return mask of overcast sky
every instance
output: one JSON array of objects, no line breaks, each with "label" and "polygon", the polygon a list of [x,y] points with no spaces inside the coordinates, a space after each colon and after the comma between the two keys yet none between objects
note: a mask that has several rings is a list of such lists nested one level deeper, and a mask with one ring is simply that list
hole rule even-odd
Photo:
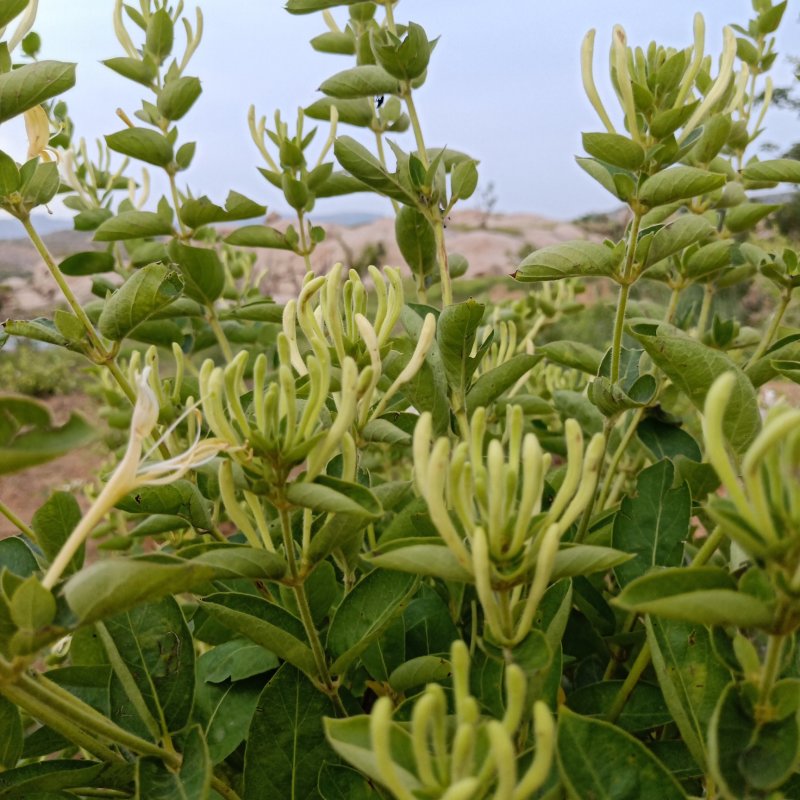
[{"label": "overcast sky", "polygon": [[[481,185],[493,181],[500,211],[533,211],[560,219],[613,207],[615,202],[574,163],[574,156],[580,153],[580,131],[603,129],[582,92],[579,63],[580,43],[587,29],[596,28],[596,78],[610,110],[614,104],[604,69],[613,24],[620,23],[627,29],[629,43],[646,46],[651,39],[680,48],[692,43],[692,14],[698,9],[706,15],[707,52],[719,53],[722,25],[733,22],[745,23],[751,10],[750,0],[601,0],[493,0],[401,0],[395,11],[397,20],[422,23],[430,37],[442,35],[430,65],[429,79],[416,96],[427,145],[448,145],[480,158]],[[180,123],[181,141],[197,140],[197,155],[190,171],[181,175],[194,192],[220,200],[233,187],[278,210],[284,210],[279,195],[254,169],[261,162],[247,132],[246,115],[250,102],[269,117],[279,108],[287,119],[318,96],[317,88],[328,75],[351,65],[350,58],[314,53],[307,40],[326,29],[320,15],[291,16],[279,0],[204,0],[206,35],[188,71],[202,78],[203,94],[193,109]],[[36,29],[44,39],[41,57],[79,61],[78,82],[66,97],[79,133],[90,140],[122,128],[113,111],[120,106],[132,115],[144,89],[123,79],[97,62],[122,53],[112,31],[112,0],[41,0]],[[774,73],[777,85],[791,82],[791,69],[784,56],[800,52],[797,0],[792,0],[778,36],[779,57]],[[345,211],[386,212],[389,204],[368,194],[318,202],[318,213]],[[787,112],[772,111],[765,138],[782,145],[800,140],[800,120]],[[0,146],[21,159],[25,152],[21,129],[9,123],[0,130]],[[399,138],[407,150],[413,146],[410,132]],[[346,9],[333,9],[341,25],[346,22]]]}]

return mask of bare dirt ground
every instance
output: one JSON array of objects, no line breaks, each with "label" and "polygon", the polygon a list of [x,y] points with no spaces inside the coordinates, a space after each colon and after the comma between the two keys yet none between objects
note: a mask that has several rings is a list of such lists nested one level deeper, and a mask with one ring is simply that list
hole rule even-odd
[{"label": "bare dirt ground", "polygon": [[[48,498],[53,491],[61,490],[72,491],[81,505],[85,507],[85,501],[81,491],[82,487],[92,480],[104,457],[104,449],[101,443],[95,443],[89,446],[73,451],[57,459],[21,472],[0,477],[0,496],[5,504],[28,525],[35,512]],[[73,411],[79,411],[92,421],[93,410],[92,401],[82,395],[74,394],[61,397],[55,397],[44,400],[51,411],[55,424],[63,424]],[[16,529],[4,516],[0,514],[0,538],[18,533]]]}]

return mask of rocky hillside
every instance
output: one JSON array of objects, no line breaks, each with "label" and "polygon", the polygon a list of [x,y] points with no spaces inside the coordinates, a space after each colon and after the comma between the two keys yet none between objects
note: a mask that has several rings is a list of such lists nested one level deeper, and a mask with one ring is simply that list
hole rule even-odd
[{"label": "rocky hillside", "polygon": [[[481,211],[462,211],[451,216],[446,233],[449,251],[460,253],[469,260],[469,277],[509,274],[528,252],[536,248],[572,239],[586,238],[599,239],[602,235],[595,225],[556,222],[531,214],[494,214],[486,221]],[[0,318],[29,317],[52,308],[58,301],[58,292],[46,268],[30,243],[22,239],[0,240]],[[404,263],[395,241],[393,219],[380,219],[366,224],[349,227],[334,224],[326,225],[328,236],[317,248],[312,258],[314,271],[322,274],[337,262],[364,267],[371,263],[397,265]],[[295,295],[301,283],[304,269],[302,260],[287,251],[263,251],[259,251],[259,262],[269,268],[263,283],[263,291],[281,301]],[[45,242],[58,260],[73,252],[96,248],[89,235],[70,230],[46,235]],[[69,278],[71,285],[81,299],[90,298],[91,281],[87,278]],[[269,223],[280,228],[289,224],[286,220],[270,219]]]}]

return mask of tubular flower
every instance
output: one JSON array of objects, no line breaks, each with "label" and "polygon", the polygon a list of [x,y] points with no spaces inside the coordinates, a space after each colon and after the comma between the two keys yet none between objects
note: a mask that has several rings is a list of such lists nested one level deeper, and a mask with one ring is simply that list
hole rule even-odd
[{"label": "tubular flower", "polygon": [[[183,418],[176,420],[143,457],[144,442],[151,434],[158,420],[159,408],[158,400],[149,380],[150,366],[144,368],[137,378],[137,398],[133,413],[127,447],[123,457],[94,502],[72,533],[51,565],[43,581],[45,588],[51,588],[58,580],[74,554],[104,516],[125,496],[143,486],[167,484],[179,479],[188,472],[210,461],[229,446],[224,440],[213,438],[201,439],[201,426],[197,423],[195,439],[185,451],[165,460],[148,460],[150,455],[158,449]],[[199,412],[191,406],[184,415],[193,414],[199,416]]]},{"label": "tubular flower", "polygon": [[29,144],[27,154],[27,159],[38,157],[47,162],[58,161],[58,154],[53,148],[49,147],[50,131],[50,121],[46,112],[40,104],[24,112],[24,118],[27,136]]}]

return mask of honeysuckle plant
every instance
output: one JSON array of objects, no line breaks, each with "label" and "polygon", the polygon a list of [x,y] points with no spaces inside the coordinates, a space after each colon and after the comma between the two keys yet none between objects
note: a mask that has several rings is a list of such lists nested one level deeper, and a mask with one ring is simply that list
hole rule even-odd
[{"label": "honeysuckle plant", "polygon": [[[20,221],[64,297],[48,317],[4,321],[0,346],[18,337],[79,353],[94,365],[90,385],[104,429],[78,412],[57,426],[45,405],[25,396],[0,394],[0,475],[23,470],[103,437],[95,478],[79,489],[55,491],[29,520],[0,498],[0,511],[20,532],[0,543],[0,795],[13,797],[357,798],[525,800],[529,798],[792,798],[800,794],[798,410],[785,402],[762,410],[758,390],[800,380],[800,330],[796,329],[797,247],[761,237],[760,224],[780,207],[750,193],[800,181],[798,162],[754,155],[768,115],[776,31],[788,4],[754,0],[752,19],[709,36],[698,13],[686,48],[632,45],[620,25],[610,31],[609,64],[615,105],[596,88],[593,30],[574,61],[601,130],[584,133],[579,166],[628,209],[620,240],[569,242],[535,250],[480,292],[458,280],[467,262],[447,248],[446,217],[477,189],[477,161],[444,142],[427,141],[415,100],[441,56],[423,24],[399,21],[398,1],[287,0],[288,13],[322,13],[314,49],[354,60],[320,85],[321,96],[299,110],[292,130],[279,112],[251,110],[246,120],[267,183],[256,200],[231,190],[223,202],[192,190],[191,109],[202,100],[202,81],[190,71],[203,34],[203,12],[182,2],[116,0],[108,12],[120,49],[103,63],[142,91],[141,107],[119,109],[120,128],[92,146],[75,129],[61,94],[75,83],[75,64],[40,60],[35,0],[0,0],[0,123],[19,117],[26,135],[0,156],[0,208]],[[370,192],[390,201],[403,264],[375,264],[361,275],[343,263],[315,275],[311,255],[326,233],[314,220],[317,201],[352,192]],[[30,216],[58,196],[97,245],[55,260]],[[293,297],[279,304],[261,290],[273,249],[293,251],[308,271]],[[751,287],[773,303],[766,320],[749,319],[725,298]],[[271,201],[288,203],[297,218],[285,226],[261,222]],[[70,286],[71,276],[92,276],[92,300],[82,304]],[[366,130],[370,147],[342,133],[347,124]],[[603,283],[619,287],[608,309]],[[151,194],[160,171],[167,195]],[[308,120],[324,125],[321,145]]]}]

